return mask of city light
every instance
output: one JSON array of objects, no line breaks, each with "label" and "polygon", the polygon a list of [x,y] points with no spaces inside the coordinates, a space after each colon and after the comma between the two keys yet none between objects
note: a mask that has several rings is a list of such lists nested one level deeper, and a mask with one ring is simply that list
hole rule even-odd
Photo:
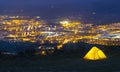
[{"label": "city light", "polygon": [[[5,26],[0,26],[0,31],[2,32],[3,30],[6,32],[1,33],[1,37],[3,40],[5,39],[19,41],[37,42],[38,41],[42,44],[44,44],[47,40],[50,43],[56,43],[58,44],[57,48],[60,49],[66,44],[70,42],[75,43],[77,43],[79,41],[85,42],[91,44],[111,45],[119,45],[120,43],[118,41],[120,40],[120,36],[119,32],[120,32],[119,26],[120,28],[120,23],[115,23],[103,25],[93,26],[93,24],[84,24],[79,21],[69,20],[59,21],[59,24],[55,24],[54,26],[50,26],[46,24],[47,22],[47,21],[39,19],[40,20],[37,20],[33,18],[32,19],[27,16],[1,16],[1,20],[0,23],[1,23]],[[41,16],[36,16],[36,18],[39,18]],[[22,19],[24,17],[27,19]],[[58,25],[60,26],[57,26]],[[7,35],[4,35],[5,34]],[[113,43],[114,42],[116,43]]]}]

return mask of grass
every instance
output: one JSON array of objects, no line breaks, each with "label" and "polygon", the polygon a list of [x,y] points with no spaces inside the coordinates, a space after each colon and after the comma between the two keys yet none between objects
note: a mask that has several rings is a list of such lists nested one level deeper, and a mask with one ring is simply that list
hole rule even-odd
[{"label": "grass", "polygon": [[119,72],[120,70],[120,59],[119,55],[117,55],[113,57],[108,58],[108,59],[97,61],[90,61],[84,60],[78,56],[72,56],[68,55],[64,56],[57,55],[55,56],[39,56],[23,57],[4,57],[0,59],[0,72]]}]

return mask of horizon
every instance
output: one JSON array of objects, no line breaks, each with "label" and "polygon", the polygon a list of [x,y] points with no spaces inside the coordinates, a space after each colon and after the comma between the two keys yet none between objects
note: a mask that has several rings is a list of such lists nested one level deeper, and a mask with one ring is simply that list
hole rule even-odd
[{"label": "horizon", "polygon": [[49,19],[54,18],[54,19],[60,17],[76,16],[80,16],[84,22],[84,20],[87,20],[89,22],[91,22],[97,24],[103,24],[115,22],[119,22],[120,18],[120,14],[119,5],[120,7],[119,3],[120,1],[118,0],[112,1],[114,0],[91,0],[87,1],[83,0],[25,0],[27,1],[21,0],[1,0],[0,3],[0,15],[24,15],[33,16],[38,15],[45,19]]}]

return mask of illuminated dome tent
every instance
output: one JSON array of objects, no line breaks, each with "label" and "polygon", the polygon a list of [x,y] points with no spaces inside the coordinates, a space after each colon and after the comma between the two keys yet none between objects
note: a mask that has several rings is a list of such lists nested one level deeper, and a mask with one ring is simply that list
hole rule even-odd
[{"label": "illuminated dome tent", "polygon": [[84,57],[84,59],[89,60],[99,60],[106,59],[107,58],[103,51],[98,48],[94,46],[95,47],[92,47],[89,51]]}]

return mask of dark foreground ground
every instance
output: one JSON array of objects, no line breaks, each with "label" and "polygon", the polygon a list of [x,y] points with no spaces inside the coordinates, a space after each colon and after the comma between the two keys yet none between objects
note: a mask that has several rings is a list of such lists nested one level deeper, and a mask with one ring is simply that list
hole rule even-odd
[{"label": "dark foreground ground", "polygon": [[54,56],[33,56],[29,57],[31,56],[23,57],[5,57],[0,59],[0,72],[120,72],[120,57],[118,53],[117,55],[111,56],[113,57],[109,57],[105,60],[95,61],[89,61],[85,60],[78,56],[70,55],[62,56],[58,55]]}]

